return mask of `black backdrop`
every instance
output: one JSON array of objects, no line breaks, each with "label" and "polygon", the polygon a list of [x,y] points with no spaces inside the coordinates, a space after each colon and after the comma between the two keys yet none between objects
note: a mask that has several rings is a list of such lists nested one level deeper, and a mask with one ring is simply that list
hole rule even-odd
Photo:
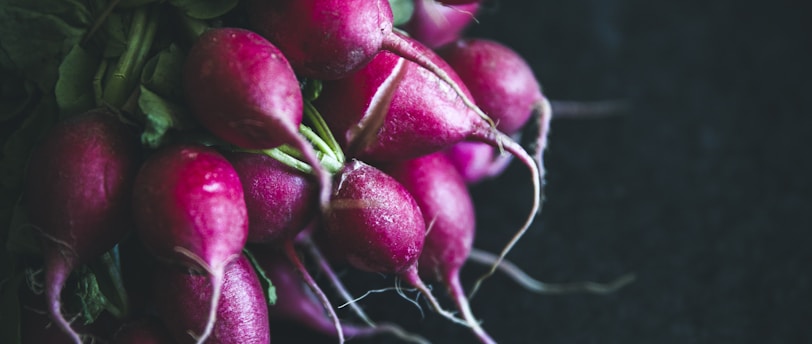
[{"label": "black backdrop", "polygon": [[[468,35],[495,39],[517,50],[530,62],[551,100],[585,100],[626,99],[634,106],[613,118],[582,120],[554,120],[545,159],[548,171],[545,203],[541,218],[508,257],[534,276],[549,282],[592,280],[606,281],[631,271],[637,275],[636,282],[611,295],[539,295],[525,291],[500,274],[487,281],[473,302],[474,311],[490,334],[502,343],[799,343],[812,341],[808,327],[812,315],[811,280],[806,263],[812,261],[812,189],[808,135],[812,135],[812,106],[806,96],[811,95],[812,28],[808,11],[797,1],[642,1],[638,0],[489,1]],[[527,172],[516,163],[501,177],[473,188],[478,210],[478,247],[497,252],[523,218],[529,201]],[[466,330],[429,313],[422,319],[418,310],[391,293],[373,295],[360,302],[376,319],[396,321],[438,343],[474,343]],[[463,270],[466,286],[485,269],[470,264]],[[392,281],[373,275],[380,285],[392,285]],[[398,342],[382,337],[365,343]],[[356,294],[364,291],[361,283],[351,286]],[[276,329],[280,339],[289,328]]]}]

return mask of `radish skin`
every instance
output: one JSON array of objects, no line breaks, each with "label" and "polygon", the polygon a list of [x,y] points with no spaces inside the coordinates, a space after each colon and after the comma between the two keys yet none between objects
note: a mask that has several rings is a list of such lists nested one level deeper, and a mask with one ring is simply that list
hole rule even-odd
[{"label": "radish skin", "polygon": [[64,317],[61,308],[60,293],[72,269],[110,250],[130,229],[130,206],[132,187],[138,166],[140,149],[134,132],[106,110],[93,110],[58,123],[32,154],[27,171],[24,195],[29,216],[34,227],[40,232],[44,257],[46,291],[50,316],[59,328],[70,336],[73,342],[81,344],[81,338]]},{"label": "radish skin", "polygon": [[247,214],[242,187],[238,175],[229,162],[214,149],[192,143],[165,147],[151,156],[142,166],[135,180],[133,210],[140,239],[148,250],[160,260],[185,266],[190,269],[207,273],[210,279],[212,290],[208,321],[202,333],[195,337],[198,344],[205,342],[214,327],[217,307],[221,294],[225,267],[239,256],[246,241],[248,227]]}]

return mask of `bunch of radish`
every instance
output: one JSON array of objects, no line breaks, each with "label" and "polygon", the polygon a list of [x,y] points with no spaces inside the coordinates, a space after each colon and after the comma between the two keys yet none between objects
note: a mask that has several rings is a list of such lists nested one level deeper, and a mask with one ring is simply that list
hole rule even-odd
[{"label": "bunch of radish", "polygon": [[[155,144],[138,144],[138,134],[148,131],[140,109],[129,106],[147,91],[131,88],[121,103],[110,102],[57,122],[30,156],[23,195],[30,227],[41,243],[46,311],[64,342],[82,343],[98,339],[119,343],[270,343],[273,322],[291,321],[341,342],[352,338],[389,334],[409,342],[428,342],[418,334],[408,333],[395,324],[370,320],[344,285],[335,269],[351,269],[393,276],[419,291],[431,309],[458,326],[466,326],[480,343],[496,343],[472,312],[459,273],[474,248],[475,210],[468,186],[499,175],[513,158],[528,168],[532,196],[525,220],[499,254],[477,254],[477,261],[490,263],[490,270],[467,289],[470,294],[497,269],[514,266],[503,259],[532,224],[540,210],[544,172],[542,158],[552,110],[529,66],[516,52],[498,42],[461,36],[464,28],[475,20],[480,1],[288,0],[200,1],[173,9],[177,25],[156,24],[158,42],[164,28],[183,53],[178,93],[187,117]],[[120,272],[118,293],[128,306],[110,318],[120,329],[108,337],[90,327],[76,324],[76,310],[64,307],[65,287],[73,271],[114,252],[113,264]],[[222,15],[201,20],[181,10],[215,4],[229,6]],[[147,1],[112,1],[109,9],[144,6],[157,13],[177,4]],[[443,285],[453,304],[443,305],[428,283]],[[336,305],[350,303],[357,320],[339,318]],[[525,148],[516,141],[521,134],[533,136]],[[156,54],[155,48],[145,47],[144,55]],[[23,342],[34,335],[23,331]]]}]

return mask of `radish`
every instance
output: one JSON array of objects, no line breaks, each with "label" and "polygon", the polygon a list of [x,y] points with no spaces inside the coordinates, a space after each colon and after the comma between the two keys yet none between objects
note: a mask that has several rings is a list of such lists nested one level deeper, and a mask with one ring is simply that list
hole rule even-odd
[{"label": "radish", "polygon": [[[268,320],[268,304],[258,277],[251,264],[245,256],[241,256],[226,266],[223,277],[222,293],[217,310],[217,318],[211,337],[205,342],[224,344],[230,343],[239,344],[265,344],[271,342]],[[185,271],[170,265],[163,265],[156,270],[152,280],[152,289],[154,297],[154,305],[160,318],[174,339],[180,343],[186,343],[191,340],[188,331],[202,329],[207,323],[206,315],[212,293],[212,284],[206,276]]]},{"label": "radish", "polygon": [[438,78],[448,84],[465,105],[484,118],[488,117],[473,102],[468,94],[464,92],[461,85],[448,75],[447,71],[441,68],[423,54],[420,43],[393,32],[393,12],[387,0],[251,0],[248,3],[248,16],[252,29],[270,40],[283,52],[298,75],[321,80],[333,80],[343,78],[360,69],[382,50],[393,52],[431,71]]},{"label": "radish", "polygon": [[432,307],[441,315],[453,321],[467,325],[442,308],[418,275],[417,262],[425,240],[426,226],[420,210],[415,201],[405,188],[394,179],[378,169],[358,160],[352,159],[337,176],[337,185],[328,211],[324,217],[324,233],[327,244],[331,246],[330,250],[340,255],[351,266],[363,271],[397,275],[425,294]]},{"label": "radish", "polygon": [[249,219],[249,238],[251,242],[264,243],[270,246],[281,248],[286,254],[291,263],[295,265],[304,279],[320,300],[332,319],[340,341],[343,342],[343,335],[340,322],[330,302],[307,270],[295,251],[294,240],[307,224],[315,220],[316,213],[313,205],[315,189],[306,177],[275,159],[265,155],[241,152],[229,154],[229,158],[238,174],[243,186]]},{"label": "radish", "polygon": [[516,133],[528,120],[534,108],[539,108],[545,100],[540,85],[534,75],[533,71],[526,61],[517,53],[503,44],[488,39],[462,39],[436,50],[438,54],[451,66],[471,93],[477,103],[496,123],[497,128],[509,135]]},{"label": "radish", "polygon": [[452,5],[444,5],[432,0],[416,0],[414,3],[414,13],[408,22],[402,28],[409,33],[411,37],[428,47],[434,49],[455,41],[460,38],[460,34],[469,24],[475,20],[475,16],[480,6],[479,1],[472,1],[466,4]]},{"label": "radish", "polygon": [[328,202],[331,188],[330,174],[320,164],[313,147],[298,132],[303,116],[303,101],[297,78],[285,57],[276,47],[258,34],[244,29],[232,28],[221,28],[208,30],[200,36],[191,49],[185,62],[183,84],[190,108],[204,126],[225,141],[245,149],[270,149],[285,144],[289,145],[301,152],[306,163],[310,164],[319,181],[321,189],[320,198],[322,206]]},{"label": "radish", "polygon": [[496,343],[479,324],[471,311],[468,300],[460,282],[459,273],[471,250],[475,232],[475,218],[474,205],[464,180],[446,156],[441,153],[435,153],[414,159],[382,166],[382,170],[393,177],[404,186],[415,199],[423,215],[424,221],[431,224],[418,263],[420,275],[424,278],[440,282],[444,284],[465,320],[482,343]]},{"label": "radish", "polygon": [[[462,104],[451,89],[428,71],[389,52],[381,52],[366,66],[346,79],[326,82],[319,98],[314,102],[335,134],[337,140],[346,147],[352,146],[351,139],[358,125],[368,120],[364,116],[370,106],[374,105],[372,100],[381,84],[393,73],[405,73],[392,96],[389,110],[375,140],[365,147],[347,150],[347,154],[370,162],[380,162],[404,160],[443,150],[463,141],[481,142],[500,147],[517,157],[530,170],[533,189],[533,199],[529,217],[501,252],[502,259],[528,229],[540,207],[541,183],[540,165],[517,143],[504,134],[494,129]],[[442,67],[451,69],[437,56],[427,49],[422,52]],[[495,264],[483,280],[497,269]],[[452,69],[448,74],[458,80]]]},{"label": "radish", "polygon": [[212,290],[208,321],[197,339],[198,344],[204,342],[214,328],[217,308],[223,284],[225,266],[238,257],[246,241],[248,226],[247,214],[242,187],[238,175],[228,161],[214,149],[194,144],[166,146],[152,155],[142,166],[135,180],[133,209],[139,237],[149,251],[160,260],[183,265],[191,269],[208,273]]},{"label": "radish", "polygon": [[[292,322],[300,324],[312,330],[328,336],[337,336],[336,328],[326,315],[323,308],[315,297],[307,292],[304,281],[298,274],[295,268],[281,252],[271,249],[258,249],[252,250],[259,264],[269,279],[273,282],[277,297],[276,303],[269,308],[269,316],[272,321]],[[389,324],[382,324],[371,327],[366,327],[342,323],[341,328],[343,333],[348,339],[369,337],[384,334],[393,334],[405,339],[421,342],[420,338],[407,334],[397,326]]]},{"label": "radish", "polygon": [[31,155],[26,177],[24,195],[29,218],[41,237],[44,260],[46,293],[49,313],[59,328],[68,334],[73,342],[80,343],[81,339],[61,313],[60,294],[66,280],[73,269],[113,248],[116,243],[122,239],[130,228],[130,206],[133,181],[140,161],[138,138],[130,128],[123,124],[111,113],[105,110],[92,110],[87,113],[70,118],[57,124]]},{"label": "radish", "polygon": [[504,171],[512,160],[512,156],[505,153],[499,153],[497,149],[490,145],[477,142],[460,142],[451,147],[443,152],[463,178],[467,184],[474,184],[484,180],[498,176]]}]

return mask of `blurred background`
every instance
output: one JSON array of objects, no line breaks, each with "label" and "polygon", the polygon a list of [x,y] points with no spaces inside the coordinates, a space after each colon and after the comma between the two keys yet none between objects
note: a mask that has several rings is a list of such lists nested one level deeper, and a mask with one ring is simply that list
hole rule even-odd
[{"label": "blurred background", "polygon": [[[792,1],[762,1],[516,0],[488,2],[467,35],[498,40],[519,52],[530,62],[548,97],[554,100],[628,100],[632,107],[616,116],[598,119],[559,119],[552,122],[545,160],[547,168],[546,200],[540,219],[508,257],[531,275],[546,282],[609,281],[626,273],[635,273],[638,280],[613,294],[540,295],[526,291],[499,273],[485,283],[471,304],[486,330],[501,343],[800,343],[812,340],[808,327],[812,314],[812,279],[808,265],[812,260],[812,162],[809,151],[812,128],[812,66],[812,26],[807,9]],[[529,195],[526,169],[514,163],[502,177],[474,187],[479,222],[476,247],[497,253],[525,216]],[[429,313],[421,321],[419,312],[409,306],[392,309],[394,301],[375,295],[363,301],[379,319],[393,319],[441,344],[475,342],[466,330]],[[467,287],[485,268],[470,263],[462,272]]]}]

